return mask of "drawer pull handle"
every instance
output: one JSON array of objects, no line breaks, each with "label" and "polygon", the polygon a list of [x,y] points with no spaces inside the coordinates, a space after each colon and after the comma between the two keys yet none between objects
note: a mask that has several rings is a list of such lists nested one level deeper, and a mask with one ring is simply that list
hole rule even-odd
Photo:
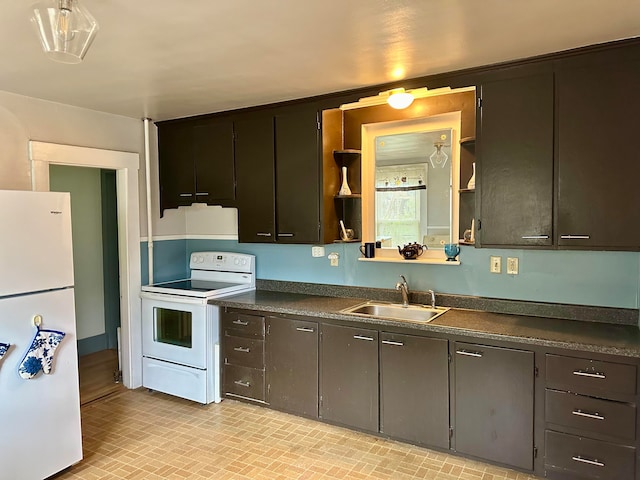
[{"label": "drawer pull handle", "polygon": [[233,350],[237,352],[248,353],[250,352],[250,348],[240,347],[234,347],[234,349]]},{"label": "drawer pull handle", "polygon": [[374,339],[374,338],[366,336],[356,335],[354,335],[353,338],[359,340],[373,341]]},{"label": "drawer pull handle", "polygon": [[457,349],[456,354],[467,356],[476,357],[481,357],[484,355],[480,352],[476,352],[464,350],[458,350]]},{"label": "drawer pull handle", "polygon": [[577,462],[584,463],[600,467],[604,467],[605,465],[604,463],[599,461],[596,459],[591,460],[593,459],[584,458],[580,456],[573,456],[572,459],[573,460]]},{"label": "drawer pull handle", "polygon": [[596,412],[597,413],[592,413],[582,412],[580,409],[572,411],[573,416],[574,415],[594,419],[601,420],[605,420],[605,417]]},{"label": "drawer pull handle", "polygon": [[280,237],[294,237],[294,233],[278,233],[277,236]]},{"label": "drawer pull handle", "polygon": [[248,388],[251,386],[250,382],[246,382],[241,380],[237,380],[233,382],[235,383],[234,384],[244,387]]},{"label": "drawer pull handle", "polygon": [[257,232],[256,235],[259,236],[267,237],[271,237],[272,235],[271,233],[261,232]]},{"label": "drawer pull handle", "polygon": [[311,333],[315,332],[315,329],[306,327],[296,327],[296,330],[302,332],[309,332]]},{"label": "drawer pull handle", "polygon": [[523,239],[548,239],[549,237],[549,235],[526,235],[521,237]]},{"label": "drawer pull handle", "polygon": [[247,322],[237,319],[238,320],[234,320],[232,323],[237,325],[248,326],[249,324],[248,320]]},{"label": "drawer pull handle", "polygon": [[206,196],[210,194],[207,192],[196,192],[196,196]]},{"label": "drawer pull handle", "polygon": [[561,235],[560,238],[563,239],[590,239],[590,235]]},{"label": "drawer pull handle", "polygon": [[580,370],[573,371],[573,374],[579,376],[583,376],[593,378],[604,379],[606,378],[605,374],[596,372],[592,373],[581,370]]},{"label": "drawer pull handle", "polygon": [[179,196],[182,197],[191,197],[194,195],[191,193],[180,193]]},{"label": "drawer pull handle", "polygon": [[389,340],[382,340],[381,343],[383,344],[397,346],[404,346],[404,343],[402,342],[393,341]]}]

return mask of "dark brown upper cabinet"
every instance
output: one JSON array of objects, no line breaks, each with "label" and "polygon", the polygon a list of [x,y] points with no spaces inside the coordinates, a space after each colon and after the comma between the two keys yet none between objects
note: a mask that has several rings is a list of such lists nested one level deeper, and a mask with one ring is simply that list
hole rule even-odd
[{"label": "dark brown upper cabinet", "polygon": [[476,149],[478,156],[476,194],[479,198],[479,229],[475,239],[480,246],[550,246],[553,242],[553,137],[554,89],[552,72],[549,68],[542,72],[531,73],[530,69],[513,72],[508,77],[484,82],[478,90],[477,142]]},{"label": "dark brown upper cabinet", "polygon": [[562,248],[585,248],[633,250],[640,248],[640,189],[637,184],[640,177],[640,155],[633,139],[638,135],[637,116],[640,111],[640,91],[637,86],[640,75],[640,47],[605,52],[559,61],[556,77],[557,101],[556,105],[557,139],[557,245]]},{"label": "dark brown upper cabinet", "polygon": [[238,234],[240,242],[272,243],[276,241],[274,200],[275,192],[274,149],[273,118],[270,114],[260,115],[254,115],[244,115],[235,121],[236,133],[236,161],[238,208]]},{"label": "dark brown upper cabinet", "polygon": [[322,170],[320,143],[320,127],[317,107],[313,104],[276,113],[274,118],[275,136],[276,215],[277,239],[278,243],[316,243],[320,241],[320,232],[321,228],[320,213]]},{"label": "dark brown upper cabinet", "polygon": [[236,120],[236,164],[238,183],[238,206],[239,242],[315,244],[320,241],[321,221],[321,191],[322,165],[320,156],[318,111],[315,104],[305,104],[304,106],[249,113],[239,116]]},{"label": "dark brown upper cabinet", "polygon": [[160,185],[160,213],[162,217],[164,209],[190,205],[194,203],[205,203],[211,205],[233,206],[235,202],[235,183],[233,125],[231,120],[223,121],[185,120],[158,124],[159,173]]}]

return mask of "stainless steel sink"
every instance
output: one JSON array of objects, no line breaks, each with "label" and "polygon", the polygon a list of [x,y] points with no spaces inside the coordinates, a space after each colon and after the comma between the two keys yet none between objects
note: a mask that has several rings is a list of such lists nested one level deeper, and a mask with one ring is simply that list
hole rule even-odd
[{"label": "stainless steel sink", "polygon": [[434,307],[412,304],[405,306],[398,304],[379,302],[367,302],[342,310],[340,313],[360,315],[368,317],[373,317],[416,322],[427,323],[448,311],[449,307]]}]

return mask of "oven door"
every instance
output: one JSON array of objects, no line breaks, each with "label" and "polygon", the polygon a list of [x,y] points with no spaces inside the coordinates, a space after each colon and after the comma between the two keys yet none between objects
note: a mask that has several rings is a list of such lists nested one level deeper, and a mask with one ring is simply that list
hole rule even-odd
[{"label": "oven door", "polygon": [[207,309],[206,300],[154,294],[142,294],[142,336],[143,356],[202,369],[206,369],[207,333]]}]

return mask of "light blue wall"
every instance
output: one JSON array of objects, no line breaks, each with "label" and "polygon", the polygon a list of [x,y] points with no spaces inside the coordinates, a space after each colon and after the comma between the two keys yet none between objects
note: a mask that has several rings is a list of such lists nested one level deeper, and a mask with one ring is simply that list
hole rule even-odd
[{"label": "light blue wall", "polygon": [[[436,292],[498,298],[637,309],[639,305],[640,281],[640,254],[635,252],[548,251],[505,249],[478,249],[462,245],[459,266],[413,264],[408,261],[404,263],[367,263],[356,260],[361,256],[357,244],[334,244],[325,246],[325,257],[312,258],[310,245],[297,245],[239,244],[235,241],[217,240],[174,240],[154,242],[156,282],[186,276],[188,269],[188,258],[193,251],[215,250],[256,254],[257,277],[261,279],[294,281],[385,288],[394,288],[399,275],[405,275],[413,291],[432,289]],[[503,273],[507,256],[519,257],[520,275],[489,274],[489,258],[492,254],[502,256]],[[326,255],[334,251],[340,255],[339,267],[331,267]],[[147,254],[146,243],[142,243],[143,277],[146,277]]]}]

